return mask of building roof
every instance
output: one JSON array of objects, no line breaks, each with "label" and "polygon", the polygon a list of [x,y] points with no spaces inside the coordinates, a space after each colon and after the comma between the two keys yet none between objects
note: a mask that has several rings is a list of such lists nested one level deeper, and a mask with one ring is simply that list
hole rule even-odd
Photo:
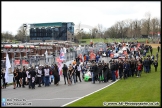
[{"label": "building roof", "polygon": [[65,23],[72,23],[74,26],[74,23],[72,22],[52,22],[50,23],[36,23],[30,24],[31,26],[38,27],[48,27],[46,26],[51,27],[62,27],[62,24]]}]

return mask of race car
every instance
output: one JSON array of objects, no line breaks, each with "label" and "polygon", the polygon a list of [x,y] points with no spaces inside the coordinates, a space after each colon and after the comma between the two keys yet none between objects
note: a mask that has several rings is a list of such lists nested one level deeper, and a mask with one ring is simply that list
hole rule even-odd
[{"label": "race car", "polygon": [[92,81],[91,71],[90,73],[89,69],[84,75],[84,81],[88,82],[86,81]]}]

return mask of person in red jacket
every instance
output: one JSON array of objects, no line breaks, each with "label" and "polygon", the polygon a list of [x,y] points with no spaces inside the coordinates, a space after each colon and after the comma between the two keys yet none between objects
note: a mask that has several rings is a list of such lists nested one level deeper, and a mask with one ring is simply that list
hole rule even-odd
[{"label": "person in red jacket", "polygon": [[140,61],[138,61],[137,68],[137,77],[141,77],[142,67],[142,65]]}]

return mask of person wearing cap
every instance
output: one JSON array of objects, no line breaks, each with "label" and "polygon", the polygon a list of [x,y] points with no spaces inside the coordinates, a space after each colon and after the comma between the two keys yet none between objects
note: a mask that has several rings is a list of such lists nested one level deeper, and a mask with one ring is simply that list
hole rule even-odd
[{"label": "person wearing cap", "polygon": [[153,64],[155,68],[155,72],[157,72],[158,63],[156,59],[153,63]]}]

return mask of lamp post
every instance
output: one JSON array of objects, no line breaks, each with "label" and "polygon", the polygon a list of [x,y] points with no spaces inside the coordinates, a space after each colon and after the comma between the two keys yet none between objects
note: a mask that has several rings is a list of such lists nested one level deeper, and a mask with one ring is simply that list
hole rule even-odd
[{"label": "lamp post", "polygon": [[25,33],[27,28],[27,24],[23,24],[24,35],[26,38],[26,46],[25,44],[26,50],[26,57],[28,60],[27,55],[27,37]]}]

